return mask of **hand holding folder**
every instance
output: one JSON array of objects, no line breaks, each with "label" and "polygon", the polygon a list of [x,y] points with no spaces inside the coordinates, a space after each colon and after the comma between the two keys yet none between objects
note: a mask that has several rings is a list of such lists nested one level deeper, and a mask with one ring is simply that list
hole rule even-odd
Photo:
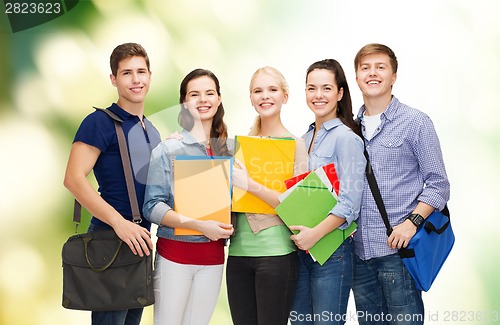
[{"label": "hand holding folder", "polygon": [[[174,163],[174,210],[181,215],[188,217],[187,220],[195,219],[204,220],[214,220],[229,224],[230,223],[231,203],[231,181],[232,157],[204,156],[177,156]],[[201,235],[200,232],[188,229],[180,228],[175,228],[174,235]]]},{"label": "hand holding folder", "polygon": [[[337,197],[339,189],[339,185],[333,164],[330,164],[295,178],[295,185],[292,180],[288,182],[289,189],[279,197],[281,202],[276,208],[277,213],[288,227],[300,225],[313,228],[326,218],[331,210],[337,202]],[[326,261],[352,232],[357,228],[354,222],[345,230],[336,229],[320,239],[309,251],[312,257],[322,266]]]}]

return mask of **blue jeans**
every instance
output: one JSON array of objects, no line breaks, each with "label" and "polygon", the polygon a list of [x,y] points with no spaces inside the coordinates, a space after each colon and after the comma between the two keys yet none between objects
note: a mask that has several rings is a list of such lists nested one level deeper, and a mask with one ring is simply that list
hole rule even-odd
[{"label": "blue jeans", "polygon": [[139,325],[140,323],[143,311],[143,308],[136,309],[132,309],[115,311],[92,311],[92,325]]},{"label": "blue jeans", "polygon": [[423,324],[424,320],[424,307],[421,292],[417,290],[414,282],[398,254],[394,254],[386,256],[363,261],[357,256],[354,257],[354,273],[353,290],[357,312],[357,317],[360,325],[380,325],[384,324],[399,325],[416,325]]},{"label": "blue jeans", "polygon": [[354,254],[353,250],[354,244],[352,238],[348,237],[344,242],[322,266],[318,263],[313,261],[310,255],[303,251],[299,251],[299,264],[298,277],[292,309],[290,313],[290,320],[292,324],[345,324],[347,306],[353,277],[353,258]]},{"label": "blue jeans", "polygon": [[[139,325],[140,323],[143,311],[143,308],[136,309],[132,309],[115,311],[92,311],[91,317],[92,325]],[[102,231],[112,229],[111,227],[107,228],[94,225],[90,224],[87,231],[89,232],[98,231]]]}]

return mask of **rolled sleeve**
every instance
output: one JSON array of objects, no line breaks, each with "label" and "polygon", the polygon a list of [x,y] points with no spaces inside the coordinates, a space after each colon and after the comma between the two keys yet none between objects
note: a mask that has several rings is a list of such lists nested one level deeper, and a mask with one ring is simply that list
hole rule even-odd
[{"label": "rolled sleeve", "polygon": [[330,212],[333,215],[346,219],[346,222],[339,227],[339,229],[345,229],[354,221],[358,218],[361,205],[362,194],[364,187],[364,180],[366,161],[363,152],[364,149],[362,139],[350,131],[338,139],[338,145],[336,149],[337,160],[336,169],[340,184],[340,189],[337,200],[337,203]]},{"label": "rolled sleeve", "polygon": [[429,117],[425,116],[421,122],[418,135],[414,144],[414,149],[423,179],[425,185],[421,194],[419,195],[418,200],[431,206],[441,211],[450,198],[450,184],[446,173],[445,166],[439,140],[432,122]]},{"label": "rolled sleeve", "polygon": [[162,143],[153,150],[149,167],[145,192],[145,199],[143,209],[144,217],[151,222],[160,225],[165,213],[172,209],[173,204],[172,179],[172,170],[168,152],[165,145]]}]

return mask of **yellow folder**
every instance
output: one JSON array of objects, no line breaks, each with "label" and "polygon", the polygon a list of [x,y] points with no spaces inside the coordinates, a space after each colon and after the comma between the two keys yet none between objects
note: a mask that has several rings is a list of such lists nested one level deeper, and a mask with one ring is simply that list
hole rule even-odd
[{"label": "yellow folder", "polygon": [[[236,136],[236,147],[235,158],[242,162],[245,166],[251,178],[269,188],[282,193],[287,190],[283,180],[292,178],[294,169],[294,161],[296,146],[296,141],[292,138],[279,138],[248,136]],[[243,190],[233,187],[232,211],[237,212],[272,214],[276,213],[272,207],[257,197]]]},{"label": "yellow folder", "polygon": [[[209,220],[214,220],[230,224],[231,202],[231,179],[232,157],[184,156],[177,156],[174,162],[174,210],[182,215],[192,219]],[[201,235],[200,232],[188,229],[180,228],[174,228],[174,235]]]}]

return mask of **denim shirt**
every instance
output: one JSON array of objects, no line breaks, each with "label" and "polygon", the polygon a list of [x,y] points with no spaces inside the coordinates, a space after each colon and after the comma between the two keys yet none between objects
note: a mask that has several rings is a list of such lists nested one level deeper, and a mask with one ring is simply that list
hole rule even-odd
[{"label": "denim shirt", "polygon": [[187,131],[183,129],[182,134],[183,140],[172,139],[164,140],[152,151],[151,158],[147,180],[143,210],[144,217],[151,222],[159,225],[157,232],[157,237],[189,242],[210,242],[208,238],[202,235],[196,235],[178,236],[174,235],[174,228],[163,225],[161,225],[161,221],[166,213],[174,207],[174,203],[173,182],[174,178],[173,173],[173,164],[175,157],[180,155],[197,156],[207,156],[205,146],[197,142],[195,138]]},{"label": "denim shirt", "polygon": [[[337,200],[337,203],[329,213],[347,220],[338,229],[346,229],[359,215],[365,174],[366,160],[364,156],[364,149],[362,139],[357,135],[337,117],[322,124],[316,135],[312,148],[309,154],[309,170],[314,170],[327,164],[334,163],[340,184],[340,189]],[[311,147],[312,138],[314,133],[315,123],[312,123],[307,133],[303,135],[307,148]]]}]

